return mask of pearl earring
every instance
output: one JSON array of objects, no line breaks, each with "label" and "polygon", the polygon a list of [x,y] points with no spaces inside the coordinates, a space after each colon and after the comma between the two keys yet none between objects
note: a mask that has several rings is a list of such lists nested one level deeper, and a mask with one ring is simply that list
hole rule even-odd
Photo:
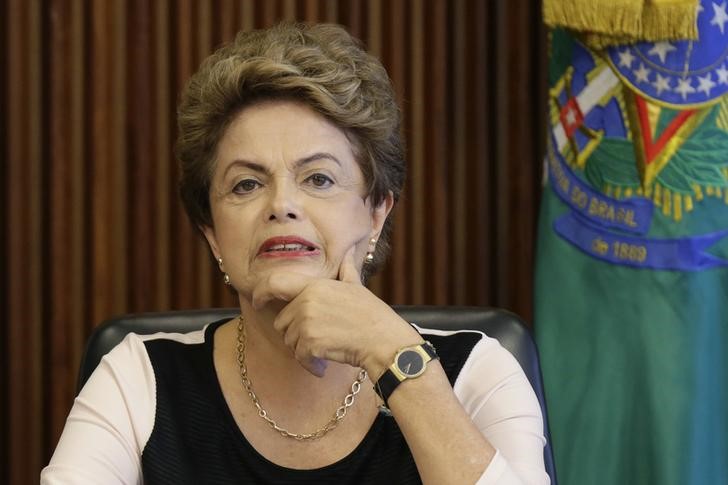
[{"label": "pearl earring", "polygon": [[217,257],[217,261],[220,269],[224,274],[223,280],[226,285],[230,285],[230,279],[229,275],[225,272],[224,273],[223,265],[223,261],[221,257]]},{"label": "pearl earring", "polygon": [[[374,248],[367,252],[367,253],[365,257],[365,264],[368,263],[372,263],[374,259],[374,252],[375,248]],[[369,242],[371,246],[375,246],[377,241],[377,239],[375,238],[371,238]]]}]

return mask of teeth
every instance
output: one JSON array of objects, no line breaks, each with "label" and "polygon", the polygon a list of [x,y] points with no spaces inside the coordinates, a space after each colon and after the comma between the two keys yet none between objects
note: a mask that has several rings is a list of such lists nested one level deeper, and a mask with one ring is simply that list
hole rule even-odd
[{"label": "teeth", "polygon": [[267,249],[268,252],[277,251],[292,251],[309,250],[313,249],[306,246],[296,243],[294,244],[278,244],[271,247]]}]

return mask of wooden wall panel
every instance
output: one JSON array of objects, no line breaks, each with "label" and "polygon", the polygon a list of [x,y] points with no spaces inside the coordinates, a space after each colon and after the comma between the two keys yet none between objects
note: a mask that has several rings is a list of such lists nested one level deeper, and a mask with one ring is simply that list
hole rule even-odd
[{"label": "wooden wall panel", "polygon": [[501,305],[530,319],[536,210],[541,174],[544,66],[539,6],[531,0],[154,0],[0,0],[0,113],[0,190],[2,194],[0,214],[0,343],[2,382],[0,389],[0,483],[21,484],[36,482],[39,470],[49,458],[73,399],[77,368],[86,338],[96,324],[115,313],[236,305],[202,239],[186,218],[177,196],[178,169],[173,154],[176,100],[187,78],[208,53],[243,29],[266,27],[283,20],[340,22],[385,62],[401,103],[410,170],[406,188],[395,214],[392,257],[386,269],[371,280],[371,289],[391,303]]}]

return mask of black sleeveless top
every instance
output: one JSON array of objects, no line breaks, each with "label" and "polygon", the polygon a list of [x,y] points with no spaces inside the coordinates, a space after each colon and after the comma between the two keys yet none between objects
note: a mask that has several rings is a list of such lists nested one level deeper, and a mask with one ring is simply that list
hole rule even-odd
[{"label": "black sleeveless top", "polygon": [[[237,426],[220,389],[213,365],[213,334],[225,319],[207,326],[204,342],[193,344],[164,339],[149,340],[144,342],[154,371],[156,383],[156,410],[154,428],[142,454],[142,469],[145,485],[170,484],[181,485],[236,484],[421,484],[413,457],[394,418],[380,413],[360,444],[349,455],[337,462],[322,468],[307,470],[289,469],[272,463],[257,452],[247,441]],[[435,346],[449,380],[453,385],[475,344],[483,337],[480,333],[463,332],[445,336],[423,334]]]}]

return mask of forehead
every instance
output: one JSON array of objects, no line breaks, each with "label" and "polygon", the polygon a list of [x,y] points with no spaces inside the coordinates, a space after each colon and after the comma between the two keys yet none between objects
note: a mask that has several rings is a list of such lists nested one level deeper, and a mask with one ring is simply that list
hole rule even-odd
[{"label": "forehead", "polygon": [[218,164],[224,166],[236,160],[247,160],[263,164],[288,163],[318,152],[330,153],[346,164],[355,163],[352,147],[345,133],[333,123],[304,104],[291,101],[276,100],[257,103],[240,111],[229,125],[219,143],[217,153]]}]

